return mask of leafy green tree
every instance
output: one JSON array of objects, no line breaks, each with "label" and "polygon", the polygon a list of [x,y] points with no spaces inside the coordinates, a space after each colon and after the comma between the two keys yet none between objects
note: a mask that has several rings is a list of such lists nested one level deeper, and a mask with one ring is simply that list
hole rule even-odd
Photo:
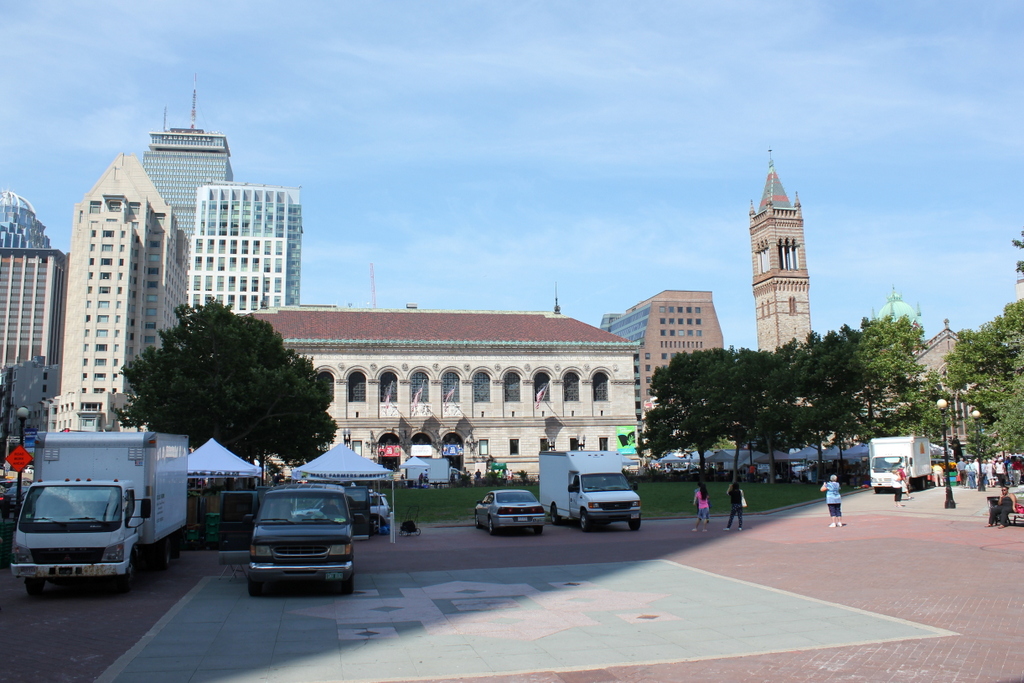
[{"label": "leafy green tree", "polygon": [[282,339],[269,323],[249,316],[240,316],[216,301],[196,308],[185,305],[177,308],[178,326],[161,331],[161,347],[149,347],[122,370],[131,387],[127,403],[118,413],[123,425],[189,435],[194,447],[212,438],[243,457],[264,459],[268,454],[276,454],[289,464],[302,464],[326,449],[332,442],[337,427],[326,411],[332,402],[332,387],[318,380],[310,359],[284,348]]},{"label": "leafy green tree", "polygon": [[1002,315],[983,325],[977,330],[963,330],[959,332],[956,346],[946,357],[947,367],[946,374],[948,386],[962,390],[964,400],[969,404],[977,407],[989,419],[998,419],[1008,405],[1007,401],[1013,394],[1024,360],[1024,301],[1012,303],[1006,306]]},{"label": "leafy green tree", "polygon": [[706,452],[712,449],[730,431],[724,415],[725,393],[736,352],[732,349],[709,349],[694,352],[677,354],[666,368],[657,368],[652,379],[652,394],[657,398],[657,405],[646,414],[641,439],[642,446],[657,456],[673,450],[693,449],[698,453],[700,469],[699,478],[703,482]]},{"label": "leafy green tree", "polygon": [[855,435],[863,441],[876,437],[911,433],[920,429],[930,408],[931,399],[927,392],[926,371],[917,361],[917,355],[924,350],[923,330],[904,317],[894,319],[882,318],[863,322],[861,339],[857,347],[855,359],[860,368],[862,386],[858,398],[860,402],[859,423]]}]

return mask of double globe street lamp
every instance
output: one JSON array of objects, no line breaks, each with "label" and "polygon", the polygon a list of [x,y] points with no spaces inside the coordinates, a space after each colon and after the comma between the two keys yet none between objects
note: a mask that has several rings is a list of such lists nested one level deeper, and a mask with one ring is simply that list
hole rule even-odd
[{"label": "double globe street lamp", "polygon": [[947,446],[947,435],[946,410],[950,404],[944,399],[939,399],[936,403],[937,408],[939,409],[942,422],[943,456],[944,458],[944,475],[946,491],[945,505],[945,509],[956,509],[956,504],[953,497],[949,474],[949,462]]},{"label": "double globe street lamp", "polygon": [[977,490],[981,492],[986,491],[985,478],[983,471],[983,462],[981,444],[981,427],[978,421],[981,416],[980,410],[974,409],[970,416],[975,420],[975,424],[977,437],[975,450],[978,470],[977,477]]}]

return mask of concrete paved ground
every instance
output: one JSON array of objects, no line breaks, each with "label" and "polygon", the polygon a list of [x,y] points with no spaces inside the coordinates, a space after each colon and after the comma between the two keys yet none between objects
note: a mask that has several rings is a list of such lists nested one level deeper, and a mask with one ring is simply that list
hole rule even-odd
[{"label": "concrete paved ground", "polygon": [[[646,521],[639,533],[613,527],[585,535],[576,528],[549,527],[541,538],[528,533],[494,537],[470,528],[427,528],[419,538],[402,538],[394,547],[377,538],[357,546],[360,596],[337,597],[287,587],[260,599],[247,598],[243,582],[221,577],[211,553],[189,553],[170,572],[143,574],[137,590],[126,596],[50,587],[41,599],[30,599],[9,575],[0,580],[0,624],[7,644],[3,680],[36,680],[45,665],[48,680],[263,680],[378,680],[387,676],[403,679],[561,682],[714,680],[1023,681],[1024,664],[1017,651],[1022,599],[1014,586],[1024,558],[1024,528],[985,529],[984,494],[956,489],[957,510],[944,510],[941,490],[919,494],[902,509],[893,508],[891,497],[862,493],[843,501],[847,527],[829,528],[824,505],[747,519],[744,532],[723,532],[721,519],[706,533],[692,533],[692,520]],[[601,600],[572,602],[573,591],[596,591]],[[169,662],[158,663],[162,647]]]}]

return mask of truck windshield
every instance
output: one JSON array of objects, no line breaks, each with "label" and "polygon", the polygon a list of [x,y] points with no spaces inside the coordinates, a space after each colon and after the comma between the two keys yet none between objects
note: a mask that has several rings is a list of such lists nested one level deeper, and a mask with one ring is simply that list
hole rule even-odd
[{"label": "truck windshield", "polygon": [[620,473],[607,473],[603,474],[586,474],[582,475],[582,492],[619,491],[630,490],[630,486],[624,476]]},{"label": "truck windshield", "polygon": [[259,523],[348,523],[348,517],[344,494],[322,493],[307,493],[267,496],[264,501],[259,514]]},{"label": "truck windshield", "polygon": [[37,486],[30,489],[25,501],[21,519],[27,522],[47,522],[58,523],[81,522],[118,522],[121,518],[121,489],[115,486]]},{"label": "truck windshield", "polygon": [[903,464],[902,458],[899,456],[877,456],[872,461],[872,472],[877,473],[888,473]]}]

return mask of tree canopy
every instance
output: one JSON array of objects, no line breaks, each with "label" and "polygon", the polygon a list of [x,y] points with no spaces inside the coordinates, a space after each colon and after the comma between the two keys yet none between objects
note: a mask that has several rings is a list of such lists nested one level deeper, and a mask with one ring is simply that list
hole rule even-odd
[{"label": "tree canopy", "polygon": [[198,308],[184,305],[177,308],[178,325],[160,332],[162,345],[149,347],[122,371],[130,386],[126,407],[117,412],[123,425],[188,435],[193,445],[200,445],[211,438],[244,457],[250,458],[276,454],[288,463],[302,464],[331,445],[337,427],[327,411],[332,401],[332,387],[318,380],[310,360],[284,347],[282,339],[269,323],[250,316],[238,316],[227,307],[214,301]]}]

